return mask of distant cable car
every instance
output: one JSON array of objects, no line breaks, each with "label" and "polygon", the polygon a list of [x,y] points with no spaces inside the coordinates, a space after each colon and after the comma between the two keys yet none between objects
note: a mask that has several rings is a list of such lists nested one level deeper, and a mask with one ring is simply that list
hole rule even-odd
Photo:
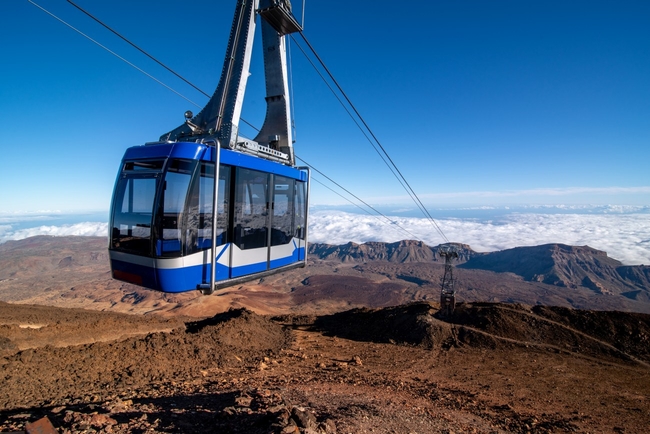
[{"label": "distant cable car", "polygon": [[[199,289],[208,294],[218,288],[306,264],[309,169],[295,167],[291,129],[287,79],[285,34],[302,30],[291,14],[289,3],[281,0],[262,0],[250,2],[238,0],[221,79],[214,95],[199,114],[185,113],[186,122],[154,143],[128,148],[123,158],[113,194],[109,227],[109,252],[113,278],[167,292],[179,292]],[[267,112],[264,124],[254,141],[238,136],[238,126],[251,56],[256,14],[263,16],[262,28],[267,95]]]}]

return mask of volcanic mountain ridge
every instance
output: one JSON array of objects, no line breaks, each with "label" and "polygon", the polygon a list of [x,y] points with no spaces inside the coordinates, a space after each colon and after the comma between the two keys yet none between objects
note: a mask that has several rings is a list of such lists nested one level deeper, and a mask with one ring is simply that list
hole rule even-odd
[{"label": "volcanic mountain ridge", "polygon": [[384,261],[396,263],[423,262],[438,262],[442,259],[435,254],[442,248],[449,247],[455,248],[459,255],[458,262],[460,268],[485,270],[500,273],[512,273],[522,277],[526,281],[544,283],[557,286],[571,288],[584,287],[603,294],[620,294],[635,300],[650,301],[650,265],[626,266],[619,261],[608,257],[606,252],[586,246],[570,246],[558,243],[527,247],[518,247],[490,253],[480,253],[473,250],[469,245],[457,243],[449,243],[431,247],[420,241],[405,240],[393,243],[371,242],[360,244],[351,242],[344,245],[310,244],[308,253],[324,260],[338,260],[346,263],[355,262]]},{"label": "volcanic mountain ridge", "polygon": [[584,287],[601,294],[619,294],[634,300],[650,301],[650,266],[641,265],[635,266],[625,266],[619,261],[608,257],[606,252],[586,246],[570,246],[562,244],[547,244],[533,247],[520,247],[473,256],[459,267],[469,269],[479,269],[497,272],[512,272],[522,277],[527,281],[535,281],[568,288]]},{"label": "volcanic mountain ridge", "polygon": [[[437,300],[444,267],[437,250],[450,245],[432,247],[418,241],[406,240],[394,243],[371,242],[362,244],[349,243],[344,245],[313,244],[309,246],[308,266],[225,289],[216,297],[202,297],[198,291],[177,294],[159,293],[111,279],[105,237],[56,237],[40,236],[0,244],[0,301],[25,303],[137,313],[169,313],[199,316],[220,309],[246,306],[260,313],[275,314],[291,310],[330,313],[353,307],[382,307],[420,300]],[[650,313],[650,266],[625,266],[596,249],[558,244],[510,249],[489,253],[474,252],[468,245],[452,244],[459,253],[459,260],[454,262],[454,276],[457,280],[458,300],[472,302],[483,301],[549,305],[587,309],[632,311]]]}]

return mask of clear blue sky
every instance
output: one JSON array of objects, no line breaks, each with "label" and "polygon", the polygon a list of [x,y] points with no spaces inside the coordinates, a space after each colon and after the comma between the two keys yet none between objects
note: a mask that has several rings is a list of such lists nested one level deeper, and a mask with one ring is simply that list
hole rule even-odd
[{"label": "clear blue sky", "polygon": [[[650,2],[640,1],[328,1],[306,0],[305,33],[420,197],[429,207],[496,204],[650,204]],[[107,210],[119,162],[126,147],[152,141],[182,122],[185,109],[199,109],[59,22],[25,0],[1,0],[0,5],[0,132],[0,212]],[[235,1],[181,0],[140,1],[112,0],[77,0],[79,4],[211,95],[219,78]],[[410,206],[405,193],[295,46],[291,48],[297,135],[296,154],[372,204]],[[63,0],[33,0],[45,8],[202,106],[208,99],[169,74]],[[256,53],[243,113],[244,119],[260,125],[265,109],[261,57]],[[342,203],[341,199],[314,182],[311,201],[315,204]]]}]

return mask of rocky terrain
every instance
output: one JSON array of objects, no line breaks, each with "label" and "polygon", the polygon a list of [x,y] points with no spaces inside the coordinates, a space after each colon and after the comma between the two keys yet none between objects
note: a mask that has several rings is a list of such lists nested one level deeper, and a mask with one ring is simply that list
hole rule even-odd
[{"label": "rocky terrain", "polygon": [[[457,432],[637,432],[650,422],[650,315],[628,313],[581,311],[563,308],[482,303],[462,303],[451,319],[440,320],[435,304],[423,302],[380,309],[354,309],[327,315],[298,315],[260,316],[242,307],[201,320],[160,319],[153,316],[129,315],[21,305],[0,304],[0,317],[8,318],[0,329],[3,352],[0,381],[0,431],[23,430],[26,423],[46,417],[61,432],[164,432],[319,433],[408,432],[412,433]],[[71,345],[57,337],[75,328],[79,344]],[[124,328],[137,329],[141,335],[125,337]],[[115,332],[114,340],[105,339],[108,330]]]},{"label": "rocky terrain", "polygon": [[[348,244],[340,246],[313,244],[309,247],[310,260],[307,268],[295,270],[225,289],[214,297],[203,297],[197,292],[174,294],[157,293],[111,279],[105,237],[54,237],[40,236],[18,241],[11,241],[0,245],[0,301],[136,313],[155,313],[166,315],[208,316],[230,308],[247,307],[261,314],[299,313],[303,312],[328,313],[356,307],[381,307],[421,300],[438,301],[444,265],[436,255],[437,249],[416,241],[385,243]],[[475,253],[469,246],[457,244],[460,260],[454,263],[459,300],[551,305],[582,309],[615,310],[650,313],[650,266],[624,266],[600,251],[586,247],[572,247],[557,244],[513,249],[490,253]]]},{"label": "rocky terrain", "polygon": [[[438,246],[432,247],[427,245],[420,241],[405,240],[393,243],[371,242],[360,244],[350,242],[344,245],[333,245],[318,243],[309,244],[309,254],[324,260],[334,260],[342,262],[354,262],[383,261],[395,263],[420,262],[434,262],[439,261]],[[464,262],[473,257],[481,254],[473,251],[470,246],[458,243],[450,243],[458,252],[460,261]]]},{"label": "rocky terrain", "polygon": [[[629,291],[649,292],[642,283],[648,267],[623,267],[603,253],[589,248],[555,245],[527,248],[538,256],[527,263],[523,252],[480,254],[463,245],[456,273],[460,303],[451,318],[438,314],[439,281],[444,268],[432,248],[415,242],[339,246],[311,245],[310,266],[202,296],[198,293],[162,294],[109,279],[105,239],[39,237],[0,245],[0,325],[0,432],[20,431],[45,416],[58,432],[407,433],[478,433],[541,432],[637,433],[650,424],[650,317],[643,296],[630,297]],[[582,286],[587,276],[608,291]]]},{"label": "rocky terrain", "polygon": [[535,247],[517,248],[475,256],[460,266],[464,268],[488,270],[498,272],[509,272],[519,275],[527,281],[535,281],[572,289],[583,287],[600,294],[621,295],[630,299],[646,302],[650,300],[650,266],[624,266],[618,261],[608,257],[606,253],[586,246],[581,247],[558,244],[550,244]]},{"label": "rocky terrain", "polygon": [[[529,247],[522,247],[487,253],[474,252],[467,244],[450,243],[460,257],[456,261],[459,293],[468,300],[484,300],[562,305],[590,309],[619,309],[650,313],[650,265],[625,266],[620,262],[607,256],[606,252],[586,246],[569,246],[561,244],[551,244]],[[439,272],[441,261],[437,253],[440,246],[430,247],[421,242],[407,240],[394,243],[369,242],[359,245],[352,242],[344,245],[310,244],[309,253],[319,259],[337,261],[346,264],[360,264],[356,268],[368,271],[367,263],[375,271],[384,266],[387,271],[385,275],[396,281],[410,281],[423,287],[439,285],[440,277]]]}]

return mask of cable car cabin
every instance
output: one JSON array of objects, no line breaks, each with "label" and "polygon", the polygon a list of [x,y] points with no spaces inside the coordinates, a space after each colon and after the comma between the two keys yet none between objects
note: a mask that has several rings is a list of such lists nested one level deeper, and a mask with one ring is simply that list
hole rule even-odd
[{"label": "cable car cabin", "polygon": [[[160,137],[159,142],[128,148],[123,158],[113,194],[109,231],[109,252],[113,278],[166,292],[178,292],[199,289],[209,295],[215,288],[306,264],[307,220],[309,171],[295,167],[286,53],[286,34],[302,30],[291,14],[290,2],[282,0],[237,0],[234,17],[221,76],[215,93],[196,116],[186,110],[184,123]],[[267,110],[265,120],[256,137],[251,140],[240,137],[238,131],[258,14],[262,17],[262,31]]]},{"label": "cable car cabin", "polygon": [[[116,183],[111,207],[109,252],[113,278],[167,292],[193,291],[210,282],[212,262],[216,259],[216,284],[223,286],[258,277],[287,268],[306,265],[306,228],[309,175],[307,171],[231,150],[221,149],[217,201],[213,199],[215,169],[214,146],[193,142],[147,144],[127,149]],[[213,203],[217,203],[216,251],[212,252]]]}]

